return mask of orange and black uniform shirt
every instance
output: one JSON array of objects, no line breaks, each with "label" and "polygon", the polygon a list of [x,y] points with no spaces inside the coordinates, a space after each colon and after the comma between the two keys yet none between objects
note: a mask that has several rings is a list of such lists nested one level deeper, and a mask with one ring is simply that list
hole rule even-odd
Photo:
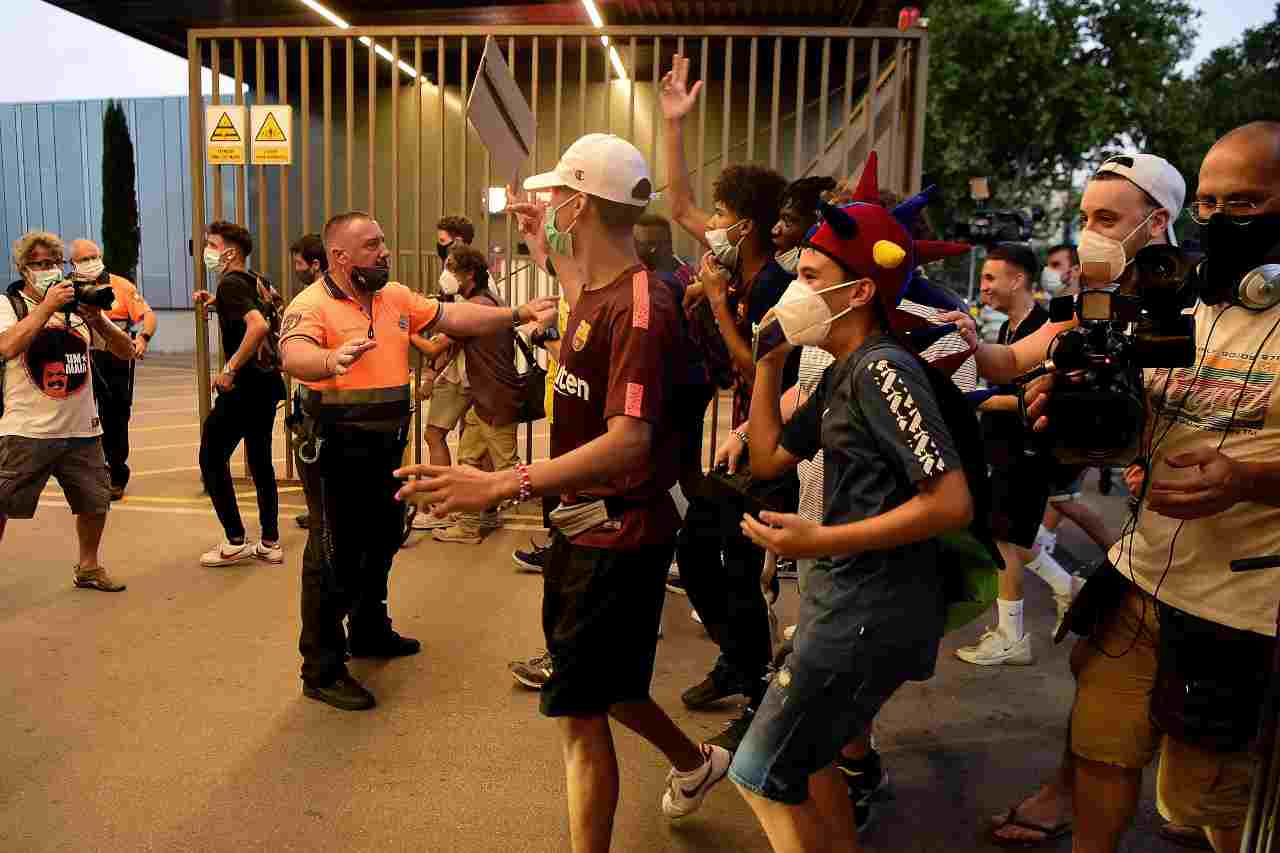
[{"label": "orange and black uniform shirt", "polygon": [[300,337],[331,350],[353,339],[373,338],[378,345],[362,355],[346,374],[304,383],[303,399],[309,413],[323,424],[335,424],[379,431],[398,431],[410,416],[410,334],[427,334],[439,321],[444,309],[439,302],[422,296],[393,281],[374,294],[370,314],[324,276],[297,295],[287,309],[282,323],[281,343]]}]

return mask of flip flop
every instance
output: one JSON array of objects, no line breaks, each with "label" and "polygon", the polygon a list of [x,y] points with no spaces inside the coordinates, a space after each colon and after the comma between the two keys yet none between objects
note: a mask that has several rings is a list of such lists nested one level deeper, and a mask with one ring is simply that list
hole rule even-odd
[{"label": "flip flop", "polygon": [[1185,847],[1204,850],[1212,850],[1213,848],[1202,828],[1170,823],[1166,823],[1158,831],[1159,837],[1172,843]]},{"label": "flip flop", "polygon": [[[1072,822],[1067,820],[1053,826],[1046,826],[1017,818],[1017,805],[1010,808],[1003,821],[988,831],[988,838],[993,844],[1003,847],[1020,847],[1027,848],[1048,845],[1070,834],[1072,829]],[[995,834],[1001,829],[1007,826],[1011,826],[1042,834],[1044,837],[1037,839],[1009,839]]]}]

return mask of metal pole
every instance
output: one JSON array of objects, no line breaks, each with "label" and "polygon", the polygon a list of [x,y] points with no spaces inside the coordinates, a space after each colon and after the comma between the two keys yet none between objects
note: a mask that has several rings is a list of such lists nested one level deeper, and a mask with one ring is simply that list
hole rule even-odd
[{"label": "metal pole", "polygon": [[795,129],[793,143],[793,155],[792,180],[798,179],[803,175],[804,151],[803,122],[804,124],[807,53],[807,39],[801,37],[799,41],[798,56],[796,104],[795,109]]},{"label": "metal pole", "polygon": [[323,78],[322,82],[323,96],[322,143],[323,157],[322,167],[323,197],[323,212],[322,223],[327,222],[332,215],[332,149],[331,130],[332,108],[332,60],[330,39],[324,38],[322,45]]},{"label": "metal pole", "polygon": [[[234,169],[236,204],[236,222],[242,226],[247,226],[248,221],[247,200],[247,187],[248,165],[240,165]],[[244,107],[244,75],[242,42],[237,38],[233,43],[234,91],[233,104]]]},{"label": "metal pole", "polygon": [[[192,264],[192,291],[205,289],[206,273],[203,261],[203,247],[205,224],[205,187],[204,140],[206,135],[201,87],[201,48],[195,34],[188,34],[189,102],[188,106],[189,148],[192,199],[191,218]],[[206,420],[211,409],[210,355],[208,343],[208,313],[205,305],[196,305],[195,309],[196,373],[198,411],[201,424]]]},{"label": "metal pole", "polygon": [[355,208],[354,187],[354,122],[355,100],[354,65],[354,39],[346,38],[346,110],[345,114],[346,128],[345,150],[346,164],[346,210],[351,210]]},{"label": "metal pole", "polygon": [[776,169],[778,164],[780,100],[781,82],[781,63],[783,47],[783,39],[779,37],[774,39],[774,52],[770,134],[770,145],[769,164],[770,168]]},{"label": "metal pole", "polygon": [[746,162],[754,161],[755,141],[756,97],[756,91],[758,80],[758,37],[752,37],[750,44],[748,95],[747,133],[746,146]]},{"label": "metal pole", "polygon": [[844,166],[843,171],[845,175],[851,174],[851,165],[853,150],[852,105],[852,92],[855,74],[856,50],[856,42],[855,38],[849,38],[847,42],[843,112],[842,135],[844,142]]}]

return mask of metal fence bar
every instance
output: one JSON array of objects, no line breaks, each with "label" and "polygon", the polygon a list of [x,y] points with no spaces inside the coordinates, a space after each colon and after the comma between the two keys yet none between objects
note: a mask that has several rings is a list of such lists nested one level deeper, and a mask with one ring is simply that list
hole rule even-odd
[{"label": "metal fence bar", "polygon": [[906,189],[903,163],[901,159],[901,132],[904,88],[903,79],[906,72],[904,65],[903,43],[900,39],[895,48],[895,63],[893,75],[893,114],[889,153],[890,173],[891,177],[889,186],[896,192],[901,193]]},{"label": "metal fence bar", "polygon": [[[704,90],[703,96],[699,99],[697,181],[695,188],[695,202],[701,208],[704,202],[706,171],[704,167],[706,160],[706,109],[709,96]],[[704,36],[701,40],[700,75],[699,79],[705,82],[708,78],[708,38]]]},{"label": "metal fence bar", "polygon": [[553,156],[559,157],[563,150],[562,127],[562,102],[564,59],[563,43],[564,39],[558,36],[556,40],[554,120],[554,147]]},{"label": "metal fence bar", "polygon": [[375,158],[377,106],[376,101],[377,79],[377,54],[370,43],[368,53],[367,78],[368,123],[367,134],[367,160],[368,200],[366,210],[373,217],[377,218],[376,203],[376,178],[374,156]]},{"label": "metal fence bar", "polygon": [[652,98],[650,168],[656,172],[659,157],[661,120],[660,107],[661,55],[661,38],[654,37],[653,44],[652,80],[653,93]]},{"label": "metal fence bar", "polygon": [[[460,188],[462,200],[460,213],[467,216],[468,208],[468,195],[467,191],[468,179],[469,151],[469,141],[467,121],[464,114],[460,120],[461,146],[461,181]],[[461,42],[460,61],[461,78],[460,91],[460,103],[464,109],[467,102],[468,74],[468,40],[464,37]]]},{"label": "metal fence bar", "polygon": [[870,74],[865,101],[867,153],[878,149],[876,136],[877,120],[877,90],[879,82],[879,39],[873,39],[871,48],[870,69]]},{"label": "metal fence bar", "polygon": [[758,37],[752,37],[750,43],[747,128],[746,151],[746,162],[754,161],[755,149],[756,92],[758,80]]},{"label": "metal fence bar", "polygon": [[779,125],[781,82],[781,64],[783,45],[783,40],[780,36],[774,39],[773,73],[770,132],[770,145],[769,164],[770,168],[776,169],[778,164],[779,148]]},{"label": "metal fence bar", "polygon": [[[310,100],[310,52],[308,39],[304,38],[300,40],[300,76],[301,124],[295,133],[299,141],[301,205],[300,218],[301,234],[311,233],[311,194],[312,190],[310,160],[310,132],[311,123]],[[287,267],[281,272],[292,280]]]},{"label": "metal fence bar", "polygon": [[[215,39],[210,41],[212,84],[212,96],[211,103],[215,105],[221,105],[220,85],[221,73],[221,62],[219,41]],[[213,176],[212,219],[216,221],[223,219],[223,183],[222,166],[216,164],[212,169]]]},{"label": "metal fence bar", "polygon": [[843,171],[846,176],[851,172],[851,164],[853,149],[853,135],[851,126],[852,116],[852,95],[856,58],[856,39],[851,38],[847,39],[845,78],[843,106],[842,138],[844,142]]},{"label": "metal fence bar", "polygon": [[733,53],[734,43],[732,37],[726,37],[724,47],[724,88],[721,121],[722,125],[721,142],[721,168],[727,168],[729,164],[730,137],[732,122],[732,111],[731,107],[733,84]]},{"label": "metal fence bar", "polygon": [[323,76],[322,82],[323,98],[322,141],[323,161],[322,165],[323,199],[323,212],[322,223],[327,221],[333,214],[332,201],[332,142],[331,138],[332,102],[332,69],[331,40],[325,37],[322,44],[322,54]]},{"label": "metal fence bar", "polygon": [[587,86],[588,74],[588,40],[583,36],[580,40],[580,84],[579,88],[580,96],[579,108],[581,129],[579,136],[587,135],[587,104],[588,90]]},{"label": "metal fence bar", "polygon": [[[420,36],[414,38],[414,83],[411,88],[415,98],[416,125],[414,129],[415,137],[415,230],[414,244],[416,261],[415,266],[418,281],[416,290],[420,293],[425,290],[428,266],[423,254],[423,235],[425,231],[424,213],[423,120],[425,92],[423,88],[422,40]],[[415,400],[414,409],[413,444],[413,462],[419,465],[422,461],[422,400]],[[414,394],[421,387],[422,373],[422,358],[415,358],[414,383]]]},{"label": "metal fence bar", "polygon": [[611,72],[610,47],[602,44],[602,53],[604,64],[603,71],[602,106],[603,118],[601,128],[603,132],[608,133],[612,132],[611,121],[611,95],[610,76]]},{"label": "metal fence bar", "polygon": [[[187,42],[188,54],[188,120],[190,143],[190,166],[192,205],[191,229],[193,278],[191,285],[192,291],[204,289],[206,275],[202,250],[205,226],[205,193],[204,116],[201,81],[202,75],[202,50],[196,36],[189,34]],[[208,313],[205,305],[195,305],[196,378],[198,411],[201,424],[207,419],[211,408],[211,392],[209,370],[210,354],[208,344]]]},{"label": "metal fence bar", "polygon": [[[269,228],[268,215],[267,168],[259,164],[256,168],[257,182],[257,221],[258,244],[260,250],[268,244]],[[256,82],[255,103],[264,103],[267,99],[266,89],[267,85],[265,67],[265,46],[262,38],[255,39]]]},{"label": "metal fence bar", "polygon": [[831,38],[824,38],[822,45],[821,74],[819,93],[819,128],[817,152],[820,157],[825,150],[830,136],[830,128],[828,122],[828,105],[830,86]]},{"label": "metal fence bar", "polygon": [[[602,35],[611,39],[654,36],[655,26],[612,26],[514,25],[425,26],[407,25],[385,25],[381,26],[353,26],[346,29],[327,27],[200,28],[192,31],[198,38],[305,37],[341,36],[379,38],[420,36],[487,37],[576,36],[583,32],[597,39]],[[919,41],[927,36],[924,30],[899,31],[895,28],[804,27],[752,26],[716,26],[716,36],[750,37],[754,36],[791,38],[808,37],[847,37],[852,33],[859,38],[900,38]],[[664,26],[660,29],[665,37],[702,37],[709,32],[706,26]]]},{"label": "metal fence bar", "polygon": [[[237,223],[243,226],[248,223],[247,191],[248,166],[242,164],[234,170],[236,200],[235,204],[236,218]],[[245,106],[244,93],[244,66],[242,43],[237,38],[233,43],[234,90],[233,103],[239,106]]]},{"label": "metal fence bar", "polygon": [[638,77],[637,52],[637,41],[634,36],[630,41],[629,49],[630,76],[628,81],[629,111],[628,140],[635,144],[636,139],[635,114],[635,106]]},{"label": "metal fence bar", "polygon": [[807,39],[801,37],[798,48],[797,80],[794,141],[792,179],[798,179],[802,175],[804,159],[804,138],[803,134],[807,55]]},{"label": "metal fence bar", "polygon": [[392,38],[391,54],[396,58],[392,63],[390,96],[391,110],[391,134],[392,146],[391,157],[392,161],[391,200],[392,211],[391,226],[394,243],[392,256],[397,258],[402,244],[401,242],[399,193],[400,177],[400,124],[399,117],[400,69],[396,63],[399,61],[399,38]]},{"label": "metal fence bar", "polygon": [[915,60],[913,65],[914,89],[912,100],[912,137],[910,174],[908,192],[918,192],[922,187],[922,177],[926,103],[929,72],[929,39],[921,39],[914,48]]},{"label": "metal fence bar", "polygon": [[346,38],[346,111],[345,116],[346,128],[346,149],[345,154],[346,164],[346,210],[351,210],[355,208],[354,185],[354,115],[355,109],[354,42],[353,38]]},{"label": "metal fence bar", "polygon": [[[286,304],[292,300],[294,288],[289,253],[290,240],[289,235],[289,166],[279,166],[280,217],[280,249],[283,295]],[[278,100],[283,103],[288,99],[287,54],[285,38],[278,38]],[[286,449],[286,479],[290,480],[294,479],[294,450],[292,433],[286,429],[285,433]],[[286,400],[292,397],[292,380],[286,373],[285,378],[287,395]],[[270,256],[264,243],[261,257],[265,259]],[[304,186],[303,205],[309,197]]]}]

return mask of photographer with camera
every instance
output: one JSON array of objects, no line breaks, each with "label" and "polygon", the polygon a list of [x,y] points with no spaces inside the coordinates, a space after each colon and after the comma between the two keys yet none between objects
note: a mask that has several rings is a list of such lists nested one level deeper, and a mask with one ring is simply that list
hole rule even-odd
[{"label": "photographer with camera", "polygon": [[[1135,812],[1142,770],[1161,749],[1157,797],[1162,815],[1180,824],[1203,827],[1216,851],[1239,850],[1254,762],[1248,751],[1270,670],[1280,589],[1266,573],[1233,573],[1231,561],[1280,552],[1280,464],[1274,461],[1280,436],[1277,375],[1270,365],[1280,359],[1280,312],[1275,295],[1280,257],[1280,122],[1257,122],[1229,132],[1210,149],[1202,165],[1192,215],[1201,226],[1205,259],[1193,273],[1196,363],[1187,367],[1146,370],[1146,399],[1152,417],[1143,441],[1144,454],[1126,472],[1127,483],[1138,492],[1139,507],[1133,520],[1088,588],[1089,611],[1071,615],[1073,630],[1094,626],[1072,655],[1078,688],[1072,722],[1077,850],[1114,851]],[[1028,390],[1029,414],[1037,431],[1049,430],[1053,376]]]},{"label": "photographer with camera", "polygon": [[60,238],[48,232],[30,231],[13,244],[13,261],[22,278],[8,286],[5,299],[0,299],[0,384],[3,413],[0,417],[0,457],[7,472],[0,480],[0,538],[8,518],[33,519],[41,494],[51,475],[57,479],[76,518],[79,555],[74,574],[75,587],[114,592],[126,589],[99,564],[98,551],[111,499],[111,484],[101,442],[102,430],[94,399],[90,350],[92,334],[99,335],[115,358],[132,360],[135,346],[126,334],[106,319],[100,305],[82,298],[94,296],[63,277],[64,244]]},{"label": "photographer with camera", "polygon": [[111,302],[103,306],[106,319],[133,339],[133,359],[119,359],[112,354],[101,336],[93,335],[92,348],[96,399],[103,429],[103,447],[111,476],[111,496],[113,501],[123,497],[130,473],[127,463],[129,452],[129,424],[133,399],[135,362],[144,358],[157,326],[156,315],[133,283],[106,270],[101,249],[91,240],[80,239],[70,242],[70,259],[73,269],[72,281],[101,289],[112,294]]}]

